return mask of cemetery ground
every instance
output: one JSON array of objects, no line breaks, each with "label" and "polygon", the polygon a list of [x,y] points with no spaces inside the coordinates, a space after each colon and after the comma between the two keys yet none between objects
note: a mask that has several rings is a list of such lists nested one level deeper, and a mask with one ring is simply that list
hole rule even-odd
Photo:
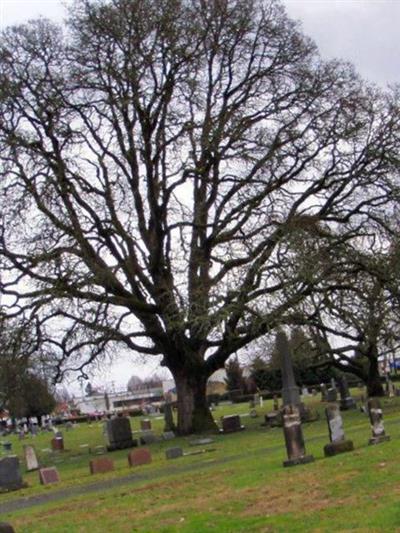
[{"label": "cemetery ground", "polygon": [[[48,448],[52,434],[46,433],[20,441],[15,437],[10,438],[15,453],[20,456],[22,474],[29,487],[0,495],[1,520],[11,522],[16,532],[119,532],[265,532],[400,531],[400,398],[382,398],[385,428],[392,440],[378,445],[368,446],[371,431],[368,417],[358,410],[342,412],[346,437],[354,441],[355,451],[328,458],[324,458],[323,447],[329,441],[327,425],[323,412],[324,405],[312,397],[306,402],[317,408],[321,415],[318,422],[303,424],[307,453],[315,455],[315,463],[288,468],[281,466],[286,454],[282,428],[260,428],[265,413],[272,410],[271,400],[257,408],[258,418],[250,418],[248,404],[218,406],[214,412],[214,417],[235,413],[241,414],[246,430],[236,433],[212,436],[214,443],[192,447],[193,436],[150,444],[152,464],[129,468],[127,458],[128,449],[106,454],[115,461],[115,470],[106,474],[90,475],[88,463],[93,456],[83,444],[88,444],[92,451],[97,446],[103,444],[102,423],[80,424],[71,431],[63,431],[66,451],[53,454],[41,450]],[[60,476],[60,483],[44,486],[39,484],[38,472],[25,473],[22,450],[23,444],[34,444],[41,464],[57,466]],[[165,449],[179,445],[187,452],[205,449],[214,450],[171,460],[165,460]],[[152,418],[155,434],[161,434],[164,420]],[[139,429],[139,417],[130,419],[133,431]]]}]

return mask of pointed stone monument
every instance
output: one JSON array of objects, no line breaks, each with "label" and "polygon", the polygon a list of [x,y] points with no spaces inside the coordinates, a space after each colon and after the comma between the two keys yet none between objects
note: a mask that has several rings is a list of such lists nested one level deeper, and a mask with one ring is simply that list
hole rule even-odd
[{"label": "pointed stone monument", "polygon": [[290,347],[286,334],[279,330],[276,340],[276,346],[281,359],[282,381],[282,394],[283,406],[282,411],[284,435],[288,458],[283,464],[285,467],[308,463],[314,461],[314,456],[306,454],[304,441],[301,424],[300,409],[300,399],[299,390],[295,382]]},{"label": "pointed stone monument", "polygon": [[354,446],[352,441],[346,440],[343,428],[343,422],[338,405],[336,404],[331,404],[326,407],[325,412],[329,430],[330,443],[324,446],[324,453],[326,457],[354,450]]},{"label": "pointed stone monument", "polygon": [[341,376],[338,381],[338,384],[340,396],[340,410],[356,409],[357,407],[355,400],[351,396],[347,380],[345,376]]}]

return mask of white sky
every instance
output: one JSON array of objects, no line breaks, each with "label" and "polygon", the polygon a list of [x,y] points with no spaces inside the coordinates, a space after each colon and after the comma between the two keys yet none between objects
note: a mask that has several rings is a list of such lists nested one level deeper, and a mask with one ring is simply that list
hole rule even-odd
[{"label": "white sky", "polygon": [[[399,44],[400,0],[283,0],[289,16],[301,21],[305,33],[312,37],[318,46],[322,57],[327,58],[341,58],[352,62],[363,77],[383,86],[394,83],[400,83],[400,55]],[[67,5],[72,0],[0,0],[0,28],[16,24],[41,15],[61,22],[64,15],[63,5]],[[142,376],[153,373],[156,369],[156,363],[139,365],[129,361],[129,357],[124,357],[92,380],[94,384],[104,382],[113,383],[116,388],[125,387],[130,376],[134,374]],[[79,391],[79,387],[74,385],[73,390]]]}]

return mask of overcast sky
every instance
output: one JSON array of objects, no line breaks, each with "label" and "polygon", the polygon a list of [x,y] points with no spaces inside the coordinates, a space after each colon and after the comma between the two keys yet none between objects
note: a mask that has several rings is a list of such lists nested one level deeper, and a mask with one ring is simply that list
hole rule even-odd
[{"label": "overcast sky", "polygon": [[[305,33],[312,37],[318,45],[322,57],[329,58],[337,57],[351,61],[363,77],[383,86],[394,83],[400,83],[399,25],[400,21],[400,0],[283,0],[290,16],[301,21]],[[23,22],[41,15],[60,21],[64,15],[63,4],[68,4],[70,0],[0,0],[0,25],[3,29],[7,25]],[[104,379],[115,382],[117,389],[121,386],[125,387],[130,375],[134,373],[141,375],[147,374],[145,365],[135,366],[126,359],[113,365],[113,370],[94,380],[98,382]],[[156,365],[152,364],[148,371],[154,372]]]}]

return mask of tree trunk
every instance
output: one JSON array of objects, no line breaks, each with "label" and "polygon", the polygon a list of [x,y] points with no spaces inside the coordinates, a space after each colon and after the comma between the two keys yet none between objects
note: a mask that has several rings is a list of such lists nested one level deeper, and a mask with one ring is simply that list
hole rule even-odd
[{"label": "tree trunk", "polygon": [[178,407],[178,419],[177,430],[179,435],[187,435],[193,433],[215,432],[218,428],[213,418],[207,403],[206,392],[207,377],[201,374],[193,372],[181,372],[174,374],[174,377],[177,391]]},{"label": "tree trunk", "polygon": [[367,380],[367,391],[368,397],[381,397],[385,395],[383,386],[381,378],[379,372],[378,362],[377,357],[370,357],[369,360],[369,364]]}]

